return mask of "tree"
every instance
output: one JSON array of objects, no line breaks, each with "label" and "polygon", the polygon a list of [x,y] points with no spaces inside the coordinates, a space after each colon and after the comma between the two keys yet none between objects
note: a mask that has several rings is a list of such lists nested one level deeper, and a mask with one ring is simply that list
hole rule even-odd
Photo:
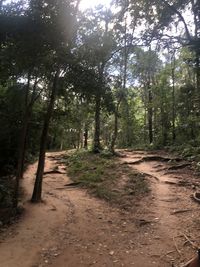
[{"label": "tree", "polygon": [[[33,193],[32,196],[32,202],[40,202],[42,195],[42,182],[45,160],[45,155],[47,142],[47,138],[50,120],[52,115],[59,84],[59,78],[61,74],[65,72],[69,64],[69,60],[68,58],[70,54],[69,52],[71,47],[72,41],[76,34],[76,30],[75,32],[74,29],[76,19],[77,5],[73,7],[71,2],[67,1],[59,1],[47,3],[41,2],[35,3],[33,0],[32,4],[32,8],[34,16],[39,18],[43,24],[44,29],[49,29],[48,33],[49,35],[45,41],[49,46],[49,56],[51,60],[46,62],[46,67],[49,73],[50,77],[50,83],[48,87],[50,90],[50,96],[46,116],[45,116],[43,129],[41,137],[40,150],[38,165]],[[69,25],[69,28],[64,27],[68,21]],[[55,36],[55,32],[60,36]],[[78,0],[77,4],[80,2]]]},{"label": "tree", "polygon": [[93,151],[96,153],[100,152],[101,148],[100,139],[100,133],[101,129],[100,122],[101,108],[104,100],[108,97],[110,89],[108,85],[108,74],[107,70],[109,63],[113,56],[117,47],[112,29],[111,30],[110,25],[113,19],[113,15],[109,10],[104,10],[100,7],[95,13],[88,12],[82,22],[82,26],[80,30],[81,41],[82,45],[80,52],[82,54],[83,60],[87,66],[93,70],[97,79],[96,87],[94,89],[95,115],[94,139],[93,140]]},{"label": "tree", "polygon": [[144,100],[145,108],[147,111],[147,117],[145,120],[147,119],[148,123],[148,127],[149,141],[150,144],[153,143],[153,86],[154,86],[156,82],[155,77],[157,72],[158,72],[160,65],[160,61],[155,51],[151,51],[151,49],[148,50],[150,51],[145,51],[139,48],[136,50],[135,57],[133,60],[133,66],[132,68],[134,77],[135,76],[137,76],[138,82],[143,85],[144,91]]}]

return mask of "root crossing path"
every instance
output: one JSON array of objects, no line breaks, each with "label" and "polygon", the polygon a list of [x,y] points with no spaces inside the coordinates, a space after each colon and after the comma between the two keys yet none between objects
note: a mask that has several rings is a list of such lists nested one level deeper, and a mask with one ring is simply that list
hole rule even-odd
[{"label": "root crossing path", "polygon": [[[140,172],[145,173],[150,182],[151,188],[151,195],[141,200],[136,201],[132,211],[123,211],[91,196],[84,190],[74,187],[64,187],[70,181],[66,174],[66,170],[62,160],[63,153],[48,153],[46,160],[43,190],[43,196],[44,202],[36,205],[29,202],[33,186],[36,168],[36,164],[31,165],[26,172],[23,182],[25,211],[18,223],[4,230],[1,235],[0,250],[0,267],[43,267],[47,266],[58,267],[84,267],[88,266],[107,267],[133,266],[142,267],[170,267],[173,260],[178,266],[192,256],[198,244],[200,223],[199,218],[199,204],[194,202],[190,197],[198,178],[190,170],[182,169],[174,171],[168,171],[171,165],[167,162],[154,159],[143,161],[144,156],[153,156],[142,151],[135,152],[121,151],[126,156],[121,159],[121,164],[128,164]],[[186,183],[188,186],[179,186]]]}]

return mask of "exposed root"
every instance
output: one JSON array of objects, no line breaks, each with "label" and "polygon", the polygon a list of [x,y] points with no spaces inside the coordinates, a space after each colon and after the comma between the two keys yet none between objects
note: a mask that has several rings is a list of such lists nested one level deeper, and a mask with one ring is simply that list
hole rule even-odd
[{"label": "exposed root", "polygon": [[169,167],[168,170],[175,170],[182,169],[186,167],[191,166],[191,164],[189,163],[183,163],[185,164],[181,164]]},{"label": "exposed root", "polygon": [[200,248],[195,244],[194,243],[194,242],[190,240],[190,239],[185,233],[181,233],[181,235],[185,238],[188,243],[189,241],[189,243],[192,247],[193,249],[197,250]]},{"label": "exposed root", "polygon": [[44,175],[53,174],[67,174],[64,172],[62,172],[58,170],[53,170],[45,172],[44,171]]},{"label": "exposed root", "polygon": [[159,182],[160,181],[158,177],[152,175],[147,173],[141,173],[150,178],[152,178]]},{"label": "exposed root", "polygon": [[176,242],[175,237],[173,237],[174,245],[176,249],[177,253],[178,251],[179,256],[181,256],[181,252],[178,247]]},{"label": "exposed root", "polygon": [[[158,156],[145,156],[140,159],[136,161],[125,162],[122,164],[128,164],[132,165],[139,164],[143,162],[150,161],[158,161],[165,162],[176,161],[180,161],[183,159],[177,158],[173,158]],[[178,165],[181,166],[183,165]]]}]

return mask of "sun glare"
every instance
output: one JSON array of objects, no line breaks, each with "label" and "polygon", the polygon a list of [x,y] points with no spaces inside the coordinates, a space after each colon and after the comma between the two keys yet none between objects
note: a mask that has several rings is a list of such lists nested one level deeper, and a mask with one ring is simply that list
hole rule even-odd
[{"label": "sun glare", "polygon": [[109,7],[109,6],[111,2],[111,0],[81,0],[80,4],[80,8],[81,10],[85,10],[89,8],[94,8],[96,6],[100,5],[100,4],[104,6]]}]

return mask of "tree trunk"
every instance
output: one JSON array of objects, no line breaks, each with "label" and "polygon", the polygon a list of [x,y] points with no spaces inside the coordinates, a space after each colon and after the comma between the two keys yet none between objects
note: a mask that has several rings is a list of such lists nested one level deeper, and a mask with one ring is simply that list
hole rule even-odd
[{"label": "tree trunk", "polygon": [[153,101],[152,92],[150,86],[148,86],[148,122],[149,136],[149,140],[150,144],[153,143],[153,114],[152,99]]},{"label": "tree trunk", "polygon": [[53,110],[55,100],[57,91],[57,85],[59,74],[59,72],[57,71],[54,78],[53,83],[51,95],[50,100],[47,111],[45,119],[42,133],[41,137],[40,150],[38,165],[35,182],[31,201],[35,203],[39,202],[41,201],[42,189],[43,171],[44,173],[45,157],[47,140],[49,125]]},{"label": "tree trunk", "polygon": [[84,148],[87,149],[88,149],[88,129],[87,125],[85,125],[84,134]]},{"label": "tree trunk", "polygon": [[24,115],[20,132],[19,142],[18,149],[18,160],[17,164],[16,177],[14,189],[13,202],[13,206],[15,209],[18,205],[18,203],[19,187],[20,179],[23,178],[24,164],[25,159],[26,141],[28,126],[31,113],[32,106],[30,105],[28,105],[28,101],[30,86],[31,74],[29,71],[28,75],[28,79],[26,89],[25,101],[24,106]]},{"label": "tree trunk", "polygon": [[23,123],[20,136],[19,147],[18,161],[17,168],[15,184],[13,200],[13,206],[15,209],[18,205],[19,186],[20,180],[21,179],[23,178],[24,166],[25,157],[26,143],[28,127],[29,122],[31,114],[31,111],[29,107],[26,111],[23,121]]},{"label": "tree trunk", "polygon": [[175,116],[176,118],[175,109],[175,58],[173,54],[173,59],[172,74],[172,137],[173,143],[174,143],[176,139],[175,124]]},{"label": "tree trunk", "polygon": [[196,51],[196,60],[195,64],[196,72],[196,87],[198,98],[199,108],[198,106],[199,110],[198,112],[200,113],[200,64],[199,59],[199,55]]},{"label": "tree trunk", "polygon": [[120,102],[120,100],[117,104],[116,109],[114,115],[115,116],[114,121],[114,130],[111,141],[110,150],[114,155],[115,151],[115,149],[114,151],[116,140],[117,140],[118,130],[118,118],[119,114],[118,114]]},{"label": "tree trunk", "polygon": [[100,117],[101,101],[101,97],[98,93],[96,96],[95,103],[95,126],[94,139],[93,152],[95,153],[99,153],[101,149],[100,140]]}]

